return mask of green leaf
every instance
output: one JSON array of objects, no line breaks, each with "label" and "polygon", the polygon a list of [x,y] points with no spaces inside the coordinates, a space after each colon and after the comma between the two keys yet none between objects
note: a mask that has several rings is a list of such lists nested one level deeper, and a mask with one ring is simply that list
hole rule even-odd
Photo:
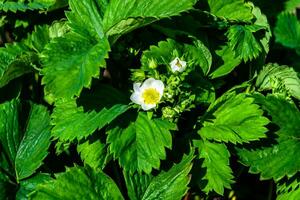
[{"label": "green leaf", "polygon": [[300,187],[299,189],[300,184],[299,180],[299,176],[296,175],[286,181],[283,179],[277,183],[277,196],[276,200],[293,200],[297,199],[298,196],[299,198],[300,192]]},{"label": "green leaf", "polygon": [[50,93],[57,97],[71,98],[75,95],[78,97],[83,87],[90,87],[93,76],[95,78],[99,76],[100,67],[105,67],[105,60],[108,56],[108,52],[110,49],[109,44],[106,38],[102,38],[99,42],[89,40],[89,38],[73,33],[68,33],[63,37],[52,40],[46,47],[42,54],[42,59],[44,66],[42,70],[43,77],[42,82],[45,86],[46,95]]},{"label": "green leaf", "polygon": [[131,31],[135,29],[153,22],[163,18],[174,16],[191,9],[196,2],[195,0],[183,0],[179,1],[167,0],[127,0],[123,1],[117,0],[113,0],[109,2],[103,20],[103,24],[104,30],[107,35],[120,35]]},{"label": "green leaf", "polygon": [[26,178],[34,173],[36,169],[40,167],[44,159],[48,153],[47,151],[50,145],[50,117],[46,107],[33,104],[30,112],[26,130],[18,148],[17,154],[15,160],[15,164],[17,180],[20,180]]},{"label": "green leaf", "polygon": [[258,86],[260,91],[269,90],[273,90],[274,92],[285,93],[285,92],[294,97],[300,100],[300,80],[297,73],[295,72],[293,68],[286,66],[281,66],[277,64],[267,64],[259,73],[256,82],[256,86],[257,88]]},{"label": "green leaf", "polygon": [[108,109],[104,108],[99,112],[92,111],[84,113],[83,107],[77,107],[76,102],[74,99],[71,100],[61,99],[56,101],[55,108],[51,116],[54,127],[51,133],[54,139],[58,139],[62,142],[72,141],[76,139],[79,140],[85,138],[90,135],[96,130],[102,128],[108,124],[128,109],[128,105],[122,105],[118,104]]},{"label": "green leaf", "polygon": [[262,46],[260,42],[256,39],[253,33],[254,33],[264,28],[260,27],[262,26],[252,25],[244,25],[246,26],[238,25],[234,25],[229,28],[229,29],[227,33],[228,41],[229,39],[229,44],[236,57],[238,56],[246,62],[249,60],[251,61],[252,59],[257,58],[262,50]]},{"label": "green leaf", "polygon": [[153,178],[153,176],[142,173],[142,174],[137,173],[131,174],[129,172],[123,171],[123,173],[127,189],[130,200],[138,200],[142,199],[142,198],[150,183]]},{"label": "green leaf", "polygon": [[216,53],[221,59],[223,61],[219,64],[218,65],[217,69],[213,71],[210,75],[213,79],[216,78],[218,78],[226,75],[233,71],[241,62],[241,59],[237,57],[235,57],[234,53],[228,45],[224,45],[226,46],[222,46],[221,49],[216,51]]},{"label": "green leaf", "polygon": [[16,200],[28,200],[29,198],[29,194],[31,193],[36,189],[37,185],[47,182],[51,180],[53,180],[52,179],[49,174],[44,174],[40,173],[28,179],[26,179],[20,182],[20,187],[18,191],[17,192],[16,196]]},{"label": "green leaf", "polygon": [[74,167],[72,168],[67,168],[66,172],[58,174],[56,174],[56,179],[54,180],[38,186],[35,193],[32,194],[31,199],[35,200],[46,200],[69,199],[84,199],[91,200],[108,199],[117,200],[124,199],[119,189],[112,179],[105,174],[101,171],[94,170],[90,168]]},{"label": "green leaf", "polygon": [[169,171],[165,172],[161,172],[158,176],[153,178],[146,191],[142,198],[142,200],[154,200],[158,199],[171,200],[180,200],[186,193],[188,189],[187,185],[189,184],[190,178],[188,175],[192,167],[193,154],[193,150],[189,155],[183,157],[182,161],[179,163],[174,165]]},{"label": "green leaf", "polygon": [[194,65],[200,66],[204,74],[207,75],[209,71],[212,64],[212,56],[208,48],[199,40],[195,40],[193,44],[194,45],[189,45],[185,44],[184,47],[184,52],[186,52],[187,56],[186,54],[187,61]]},{"label": "green leaf", "polygon": [[211,192],[209,191],[214,191],[222,196],[224,193],[224,188],[231,189],[231,184],[234,183],[233,178],[234,178],[233,173],[229,165],[230,154],[225,145],[220,143],[213,143],[206,140],[194,140],[194,146],[198,147],[199,153],[199,159],[203,159],[201,167],[207,169],[203,178],[207,181],[203,189],[207,193]]},{"label": "green leaf", "polygon": [[104,16],[99,13],[104,11],[105,7],[103,4],[98,4],[100,5],[99,9],[97,4],[98,2],[102,2],[104,1],[90,0],[81,1],[75,0],[70,0],[69,5],[71,9],[71,11],[66,13],[67,17],[70,22],[70,27],[71,25],[72,30],[80,35],[90,38],[95,38],[99,39],[104,37],[104,34],[102,24],[102,18]]},{"label": "green leaf", "polygon": [[18,147],[21,141],[22,135],[19,125],[19,113],[20,109],[19,100],[14,99],[9,102],[6,102],[0,105],[0,139],[3,150],[7,155],[12,165],[14,165],[15,158],[17,154]]},{"label": "green leaf", "polygon": [[298,8],[300,4],[300,0],[289,0],[285,2],[285,10],[289,12],[293,12],[296,8]]},{"label": "green leaf", "polygon": [[250,22],[253,17],[250,7],[245,4],[243,0],[221,0],[223,1],[217,0],[208,0],[209,7],[212,14],[221,18],[225,18],[229,20],[243,21]]},{"label": "green leaf", "polygon": [[234,93],[229,93],[216,100],[216,102],[210,106],[207,113],[204,118],[203,126],[198,132],[202,137],[213,140],[217,141],[230,142],[235,144],[238,143],[248,142],[260,139],[266,137],[265,133],[267,130],[266,126],[269,122],[268,118],[263,117],[263,112],[258,105],[254,104],[254,98],[252,98],[243,93],[237,95]]},{"label": "green leaf", "polygon": [[246,148],[242,149],[238,149],[238,154],[242,163],[250,167],[250,173],[261,173],[261,179],[268,179],[273,178],[278,180],[286,175],[288,176],[292,176],[300,170],[299,154],[300,144],[299,140],[300,126],[300,113],[296,106],[282,98],[274,95],[268,95],[267,97],[259,96],[256,97],[257,100],[272,118],[272,122],[280,127],[276,134],[277,137],[275,141],[270,144],[265,144],[261,142],[258,148],[253,147],[249,149]]},{"label": "green leaf", "polygon": [[20,43],[16,44],[9,44],[4,47],[0,48],[0,88],[4,86],[10,82],[10,81],[23,75],[27,73],[29,73],[33,71],[33,69],[31,65],[37,58],[36,57],[33,53],[27,51],[29,51],[29,50],[24,44]]},{"label": "green leaf", "polygon": [[50,26],[46,25],[40,26],[36,26],[35,25],[34,30],[31,35],[29,35],[27,39],[25,41],[26,45],[37,52],[40,53],[43,51],[45,46],[49,43],[51,39],[53,39],[57,37],[61,37],[66,33],[69,31],[69,27],[68,27],[66,22],[64,21],[60,21],[62,22],[56,22],[54,23]]},{"label": "green leaf", "polygon": [[291,13],[283,13],[279,15],[278,14],[276,25],[274,30],[276,41],[286,47],[297,49],[300,47],[300,23],[295,15]]},{"label": "green leaf", "polygon": [[19,181],[32,175],[41,165],[43,160],[48,153],[47,151],[50,144],[50,118],[47,110],[44,106],[32,104],[31,108],[26,125],[26,130],[24,134],[22,134],[21,129],[19,122],[24,115],[20,108],[21,106],[19,100],[14,99],[9,102],[0,105],[0,140],[3,147],[4,151],[8,156],[12,167],[16,168],[15,169],[17,181]]},{"label": "green leaf", "polygon": [[0,2],[0,11],[6,11],[4,12],[10,11],[16,13],[17,11],[21,11],[24,12],[28,10],[45,10],[49,8],[56,3],[56,0],[33,0],[27,3],[23,2],[25,1],[20,0],[17,2],[9,1],[5,1],[5,0],[2,2]]},{"label": "green leaf", "polygon": [[80,155],[81,158],[84,162],[84,164],[89,166],[95,169],[103,169],[106,165],[109,160],[109,156],[108,149],[107,145],[103,143],[98,139],[99,140],[89,140],[89,139],[77,146],[77,150]]},{"label": "green leaf", "polygon": [[107,141],[110,145],[110,151],[119,162],[123,169],[132,173],[136,171],[141,172],[143,171],[148,174],[152,171],[152,168],[159,169],[160,163],[160,159],[165,159],[166,157],[165,147],[170,149],[172,146],[172,137],[170,131],[175,129],[174,124],[162,119],[149,119],[145,113],[139,112],[137,118],[133,117],[135,113],[128,113],[132,115],[121,116],[112,124],[107,132],[108,134]]}]

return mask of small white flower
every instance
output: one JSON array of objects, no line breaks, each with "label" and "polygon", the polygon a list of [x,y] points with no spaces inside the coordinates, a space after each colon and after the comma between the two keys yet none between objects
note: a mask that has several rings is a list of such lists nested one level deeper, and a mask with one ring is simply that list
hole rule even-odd
[{"label": "small white flower", "polygon": [[175,71],[182,72],[186,69],[187,65],[186,61],[181,60],[177,57],[171,62],[170,63],[171,69],[173,73],[177,72]]},{"label": "small white flower", "polygon": [[162,81],[154,79],[155,78],[149,78],[142,83],[134,83],[133,86],[134,91],[130,98],[132,102],[133,102],[141,106],[143,110],[149,110],[156,107],[157,103],[158,104],[162,97],[164,89],[164,84]]}]

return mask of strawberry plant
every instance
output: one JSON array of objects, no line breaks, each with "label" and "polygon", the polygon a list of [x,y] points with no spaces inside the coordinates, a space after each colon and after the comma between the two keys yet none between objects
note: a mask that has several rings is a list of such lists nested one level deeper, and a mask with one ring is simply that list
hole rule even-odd
[{"label": "strawberry plant", "polygon": [[82,199],[178,200],[207,199],[264,199],[295,200],[300,199],[300,139],[300,78],[300,22],[298,18],[299,0],[272,1],[216,0],[14,0],[0,0],[0,199],[31,199],[35,200]]}]

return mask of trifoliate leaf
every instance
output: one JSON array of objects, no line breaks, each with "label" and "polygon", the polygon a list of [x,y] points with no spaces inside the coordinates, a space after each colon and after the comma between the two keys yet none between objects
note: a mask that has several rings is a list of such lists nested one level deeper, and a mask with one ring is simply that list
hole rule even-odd
[{"label": "trifoliate leaf", "polygon": [[122,167],[127,171],[129,171],[132,173],[136,171],[141,172],[143,171],[148,174],[152,171],[152,168],[158,169],[160,165],[160,160],[166,158],[165,146],[170,149],[172,146],[172,137],[169,131],[175,128],[173,124],[165,120],[159,119],[149,119],[145,113],[140,112],[135,119],[133,112],[131,116],[122,116],[117,119],[114,124],[111,125],[107,133],[108,133],[107,141],[110,145],[110,151],[119,162]]},{"label": "trifoliate leaf", "polygon": [[218,78],[222,76],[224,76],[228,74],[232,71],[241,63],[241,59],[237,57],[235,57],[234,53],[228,45],[224,46],[222,46],[221,49],[216,51],[216,53],[221,59],[222,60],[220,64],[219,63],[217,69],[213,71],[210,75],[213,78]]},{"label": "trifoliate leaf", "polygon": [[34,176],[24,180],[20,182],[20,187],[18,191],[17,192],[16,196],[16,200],[28,200],[29,198],[29,194],[33,192],[36,189],[37,185],[47,182],[53,179],[51,177],[49,174],[38,173],[40,174],[38,174]]},{"label": "trifoliate leaf", "polygon": [[21,128],[19,124],[19,117],[21,113],[19,100],[13,100],[0,105],[0,140],[5,152],[9,157],[10,161],[12,165],[15,169],[17,181],[19,181],[30,176],[41,166],[42,162],[48,153],[47,151],[50,144],[50,118],[49,114],[47,110],[44,106],[38,105],[33,104],[27,120],[26,130],[24,134],[21,133]]},{"label": "trifoliate leaf", "polygon": [[205,171],[205,175],[202,177],[208,182],[204,185],[200,185],[205,192],[208,193],[211,191],[214,191],[222,196],[225,188],[231,189],[231,185],[234,181],[233,180],[234,176],[232,175],[233,173],[229,165],[230,154],[225,145],[220,143],[213,143],[206,140],[194,140],[194,146],[198,148],[199,152],[199,159],[203,159],[202,166],[201,166]]},{"label": "trifoliate leaf", "polygon": [[17,43],[19,44],[9,44],[4,47],[0,48],[0,88],[4,86],[9,82],[14,79],[19,77],[27,73],[29,73],[33,71],[31,64],[35,62],[37,59],[36,55],[29,51],[28,47],[21,43]]},{"label": "trifoliate leaf", "polygon": [[198,132],[202,137],[213,140],[217,141],[230,142],[235,144],[238,143],[248,142],[260,139],[266,137],[265,133],[267,130],[266,126],[269,122],[268,118],[263,117],[263,111],[254,102],[254,98],[250,97],[243,93],[237,95],[233,92],[223,96],[216,100],[216,102],[210,106],[204,118],[203,126]]},{"label": "trifoliate leaf", "polygon": [[83,160],[84,164],[89,166],[95,169],[103,169],[106,165],[109,160],[109,154],[107,145],[101,142],[100,139],[89,139],[84,142],[80,144],[77,146],[77,150],[80,155],[81,159]]},{"label": "trifoliate leaf", "polygon": [[43,77],[42,82],[45,86],[46,94],[52,94],[56,97],[60,97],[71,98],[75,95],[79,95],[83,87],[89,87],[93,77],[99,77],[100,67],[105,67],[105,60],[108,56],[108,52],[110,49],[109,44],[106,38],[102,38],[99,42],[89,40],[89,38],[73,33],[67,33],[64,37],[56,38],[49,43],[44,50],[42,59],[44,66],[42,70]]},{"label": "trifoliate leaf", "polygon": [[196,2],[195,0],[183,0],[179,1],[167,0],[135,0],[127,1],[113,0],[109,2],[106,10],[103,21],[103,26],[105,31],[107,35],[111,35],[122,34],[129,32],[135,29],[153,22],[163,18],[174,16],[191,9]]},{"label": "trifoliate leaf", "polygon": [[69,100],[61,99],[56,101],[55,108],[51,116],[54,127],[52,130],[52,136],[62,142],[72,141],[76,139],[79,140],[85,138],[90,135],[96,130],[102,128],[108,124],[128,109],[128,105],[122,105],[118,104],[108,109],[104,108],[99,112],[92,111],[84,113],[83,107],[77,107],[75,100]]},{"label": "trifoliate leaf", "polygon": [[42,163],[42,162],[48,153],[47,151],[50,145],[50,118],[49,114],[44,106],[33,105],[30,112],[26,130],[23,137],[21,142],[20,142],[15,160],[15,163],[17,180],[23,179],[33,174],[33,173]]},{"label": "trifoliate leaf", "polygon": [[117,200],[124,199],[119,189],[112,179],[105,174],[99,170],[94,170],[90,168],[75,167],[69,168],[64,173],[56,174],[56,179],[48,182],[44,184],[38,185],[36,190],[30,197],[34,200],[46,200],[69,199],[82,199],[91,200],[108,199]]},{"label": "trifoliate leaf", "polygon": [[229,42],[230,48],[232,49],[236,56],[240,57],[242,59],[246,62],[253,59],[258,57],[258,56],[262,50],[262,46],[260,42],[256,39],[253,33],[254,33],[262,29],[263,29],[263,27],[254,25],[244,25],[246,26],[238,25],[234,25],[229,28],[227,35]]},{"label": "trifoliate leaf", "polygon": [[275,134],[277,135],[276,142],[268,144],[264,147],[264,143],[259,143],[262,145],[258,148],[246,149],[239,149],[238,154],[242,163],[250,167],[250,173],[261,173],[261,179],[268,179],[273,178],[277,180],[285,176],[292,176],[300,170],[299,154],[300,144],[299,140],[300,126],[300,113],[295,105],[285,100],[284,98],[273,95],[269,95],[266,97],[260,96],[256,97],[258,103],[262,104],[263,109],[267,111],[272,118],[272,122],[279,126],[279,131]]},{"label": "trifoliate leaf", "polygon": [[149,185],[142,198],[142,200],[154,200],[158,199],[171,200],[180,200],[186,193],[188,189],[187,185],[189,184],[190,178],[188,175],[192,167],[193,154],[193,150],[189,155],[183,157],[183,158],[180,163],[174,165],[170,170],[166,172],[162,172],[157,176],[152,179]]},{"label": "trifoliate leaf", "polygon": [[244,0],[221,0],[223,1],[217,0],[208,0],[209,7],[212,14],[221,18],[225,18],[229,20],[244,21],[250,22],[253,17],[252,13],[251,12],[251,8],[247,6],[244,2]]},{"label": "trifoliate leaf", "polygon": [[102,11],[106,8],[105,7],[100,5],[104,4],[99,4],[101,7],[96,7],[98,6],[98,1],[96,0],[88,0],[82,1],[74,0],[70,0],[69,5],[71,9],[71,11],[66,13],[68,19],[71,23],[70,24],[72,30],[80,35],[85,36],[91,38],[95,38],[100,39],[104,37],[104,34],[102,24],[102,18],[101,11],[104,12]]},{"label": "trifoliate leaf", "polygon": [[276,25],[274,30],[276,41],[286,47],[292,48],[298,50],[300,46],[300,23],[295,15],[291,13],[283,13],[279,15],[278,14]]},{"label": "trifoliate leaf", "polygon": [[256,85],[261,91],[266,90],[272,90],[276,93],[286,93],[300,100],[300,80],[297,73],[295,72],[293,68],[286,66],[281,66],[277,64],[269,64],[265,66],[264,67],[259,73],[256,81]]}]

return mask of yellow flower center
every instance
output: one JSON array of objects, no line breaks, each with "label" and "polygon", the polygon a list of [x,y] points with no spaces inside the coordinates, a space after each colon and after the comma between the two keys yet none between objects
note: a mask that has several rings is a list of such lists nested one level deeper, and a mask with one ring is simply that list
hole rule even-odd
[{"label": "yellow flower center", "polygon": [[154,88],[147,88],[149,89],[145,89],[142,95],[143,100],[144,98],[144,103],[147,104],[155,104],[159,102],[160,98],[160,93]]},{"label": "yellow flower center", "polygon": [[177,59],[176,66],[180,68],[183,67],[182,64],[181,64],[179,59]]}]

